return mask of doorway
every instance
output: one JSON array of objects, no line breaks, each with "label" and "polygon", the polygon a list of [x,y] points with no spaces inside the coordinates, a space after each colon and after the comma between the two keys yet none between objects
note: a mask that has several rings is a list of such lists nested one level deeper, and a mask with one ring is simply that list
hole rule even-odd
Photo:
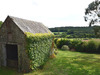
[{"label": "doorway", "polygon": [[7,66],[10,67],[14,68],[18,68],[18,49],[17,45],[7,44],[6,45],[6,52],[7,60],[6,58],[7,62]]}]

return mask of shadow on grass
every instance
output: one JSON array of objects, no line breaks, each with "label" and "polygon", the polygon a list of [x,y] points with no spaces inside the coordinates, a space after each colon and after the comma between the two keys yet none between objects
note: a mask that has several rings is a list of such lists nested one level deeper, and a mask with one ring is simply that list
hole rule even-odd
[{"label": "shadow on grass", "polygon": [[0,75],[24,75],[24,74],[17,72],[17,69],[6,67],[0,67]]}]

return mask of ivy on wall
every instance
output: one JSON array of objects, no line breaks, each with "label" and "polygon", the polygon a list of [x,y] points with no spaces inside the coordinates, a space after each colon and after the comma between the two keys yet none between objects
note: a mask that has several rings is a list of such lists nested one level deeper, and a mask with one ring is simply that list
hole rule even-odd
[{"label": "ivy on wall", "polygon": [[43,33],[45,34],[40,33],[32,34],[34,33],[25,32],[26,36],[26,43],[27,41],[26,51],[28,54],[30,61],[30,67],[31,69],[35,69],[40,66],[44,64],[47,60],[50,55],[50,49],[52,44],[52,40],[54,36],[53,34],[49,33]]}]

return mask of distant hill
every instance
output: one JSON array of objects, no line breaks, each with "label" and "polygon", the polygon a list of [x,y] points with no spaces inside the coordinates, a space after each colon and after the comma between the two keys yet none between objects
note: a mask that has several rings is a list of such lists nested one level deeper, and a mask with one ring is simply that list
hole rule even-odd
[{"label": "distant hill", "polygon": [[48,28],[53,32],[59,32],[57,31],[62,32],[66,32],[70,30],[73,31],[83,31],[87,32],[85,31],[91,32],[92,31],[93,33],[93,27],[57,27],[53,28]]},{"label": "distant hill", "polygon": [[88,37],[94,38],[95,36],[94,32],[93,27],[56,27],[54,28],[48,28],[53,32],[66,32],[68,36],[69,35],[73,36],[74,34],[74,38],[75,37],[81,38]]}]

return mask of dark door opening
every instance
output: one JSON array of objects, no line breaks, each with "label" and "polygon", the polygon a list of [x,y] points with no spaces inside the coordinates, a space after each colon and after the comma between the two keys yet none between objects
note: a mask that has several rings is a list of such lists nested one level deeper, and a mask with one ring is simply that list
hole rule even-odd
[{"label": "dark door opening", "polygon": [[6,49],[7,61],[7,66],[10,67],[17,68],[18,66],[18,49],[17,45],[6,44]]}]

